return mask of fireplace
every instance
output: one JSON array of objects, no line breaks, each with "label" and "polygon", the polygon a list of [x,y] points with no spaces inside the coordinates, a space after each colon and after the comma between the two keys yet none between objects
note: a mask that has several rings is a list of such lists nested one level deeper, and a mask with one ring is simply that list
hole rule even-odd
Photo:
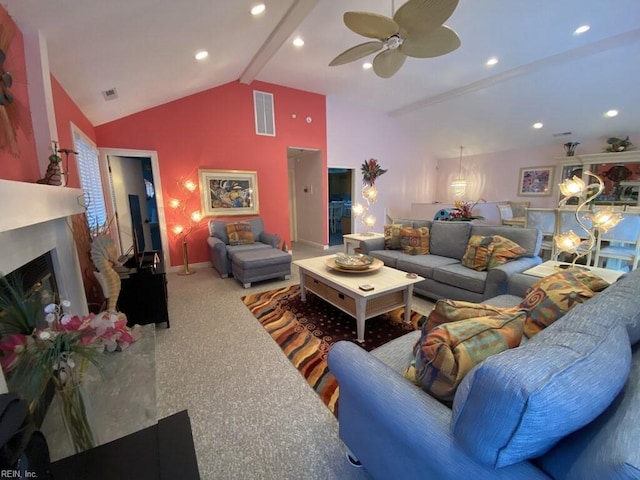
[{"label": "fireplace", "polygon": [[[62,187],[4,180],[0,180],[0,205],[3,205],[3,214],[0,220],[0,273],[7,274],[20,268],[43,255],[48,255],[54,275],[59,297],[70,300],[75,313],[86,315],[88,312],[81,272],[71,226],[70,216],[84,212],[82,190]],[[0,375],[0,392],[6,392],[4,377]]]},{"label": "fireplace", "polygon": [[36,325],[40,327],[44,325],[44,318],[45,316],[44,307],[49,304],[54,303],[59,304],[61,299],[59,295],[52,259],[51,252],[49,251],[15,270],[5,275],[7,282],[11,285],[16,287],[18,291],[22,293],[23,298],[33,300],[42,307],[39,311]]}]

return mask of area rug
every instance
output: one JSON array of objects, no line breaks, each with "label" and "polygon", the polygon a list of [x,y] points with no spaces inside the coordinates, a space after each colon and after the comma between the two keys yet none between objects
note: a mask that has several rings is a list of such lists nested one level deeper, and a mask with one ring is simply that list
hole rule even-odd
[{"label": "area rug", "polygon": [[413,311],[411,315],[411,323],[404,323],[404,309],[400,308],[388,313],[367,320],[365,324],[365,343],[357,343],[356,320],[311,292],[307,292],[306,301],[302,302],[299,285],[279,289],[242,297],[244,303],[281,348],[286,356],[299,371],[331,411],[337,416],[338,385],[334,376],[328,371],[327,356],[330,346],[340,340],[352,341],[369,351],[408,332],[419,328],[425,316]]}]

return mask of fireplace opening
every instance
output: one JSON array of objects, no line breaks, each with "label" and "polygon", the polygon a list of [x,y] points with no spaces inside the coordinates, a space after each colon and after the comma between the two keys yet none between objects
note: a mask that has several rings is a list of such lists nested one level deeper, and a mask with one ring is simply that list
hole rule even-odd
[{"label": "fireplace opening", "polygon": [[[49,304],[60,302],[58,286],[56,281],[51,250],[6,275],[7,283],[17,288],[25,300],[39,306],[36,313],[36,327],[41,328],[46,326],[44,307]],[[36,425],[40,427],[54,394],[53,384],[50,384],[47,389],[38,409],[33,415]],[[10,374],[5,373],[9,390],[18,393]],[[3,295],[7,297],[6,285],[2,283]]]}]

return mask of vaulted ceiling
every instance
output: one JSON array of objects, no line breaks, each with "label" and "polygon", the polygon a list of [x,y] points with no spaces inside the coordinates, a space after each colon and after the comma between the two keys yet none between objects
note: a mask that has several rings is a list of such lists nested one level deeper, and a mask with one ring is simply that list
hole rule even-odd
[{"label": "vaulted ceiling", "polygon": [[[456,31],[463,45],[448,55],[430,59],[409,58],[398,73],[386,80],[361,67],[364,60],[332,68],[327,65],[341,51],[367,40],[346,28],[341,19],[345,11],[368,11],[388,16],[404,2],[400,0],[265,0],[266,11],[255,17],[249,12],[256,0],[112,0],[108,1],[86,0],[0,0],[25,34],[39,30],[47,42],[50,70],[91,121],[97,125],[231,81],[264,81],[332,96],[337,100],[382,110],[425,139],[432,154],[439,157],[455,157],[461,144],[468,155],[603,137],[640,134],[640,7],[637,0],[460,0],[455,12],[445,23]],[[201,48],[210,51],[206,61],[197,62],[193,55]],[[118,98],[106,101],[103,90],[116,89]],[[592,28],[579,36],[573,30],[586,23]],[[610,109],[620,110],[614,119],[603,116]],[[291,41],[300,35],[305,46],[295,47]],[[500,60],[492,68],[484,64],[492,56]],[[536,121],[545,124],[540,130],[531,127]]]}]

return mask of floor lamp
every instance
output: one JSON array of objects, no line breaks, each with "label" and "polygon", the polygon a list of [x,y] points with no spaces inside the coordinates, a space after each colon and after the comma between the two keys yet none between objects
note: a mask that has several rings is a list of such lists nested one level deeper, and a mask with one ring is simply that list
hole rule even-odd
[{"label": "floor lamp", "polygon": [[169,202],[169,206],[176,211],[180,213],[181,221],[173,226],[172,231],[182,241],[183,268],[177,275],[191,275],[197,272],[189,269],[187,237],[193,230],[203,217],[201,210],[195,210],[187,215],[187,206],[188,200],[191,195],[196,190],[197,186],[193,181],[189,180],[185,181],[179,180],[177,184],[187,191],[189,195],[185,200],[173,199]]},{"label": "floor lamp", "polygon": [[576,222],[588,235],[587,241],[583,241],[579,235],[572,231],[558,233],[554,238],[556,247],[559,251],[574,254],[572,265],[575,266],[578,259],[588,256],[595,247],[596,239],[593,230],[604,233],[618,224],[622,219],[621,215],[614,212],[612,208],[603,208],[590,213],[584,216],[593,223],[591,229],[582,221],[581,212],[588,204],[596,199],[604,191],[604,184],[601,178],[589,171],[585,171],[584,176],[593,178],[596,183],[587,184],[580,178],[576,176],[570,179],[565,179],[559,187],[563,197],[557,207],[562,208],[572,197],[578,199],[579,204],[575,207],[574,214]]}]

